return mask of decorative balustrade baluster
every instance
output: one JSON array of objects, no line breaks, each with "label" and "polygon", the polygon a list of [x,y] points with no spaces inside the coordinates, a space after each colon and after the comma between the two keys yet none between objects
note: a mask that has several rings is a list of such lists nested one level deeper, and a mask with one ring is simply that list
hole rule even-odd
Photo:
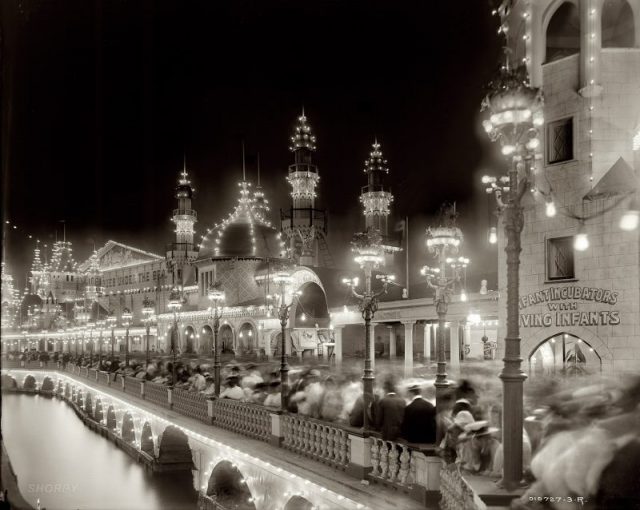
[{"label": "decorative balustrade baluster", "polygon": [[401,445],[402,450],[399,458],[400,464],[398,475],[398,479],[399,483],[406,486],[409,474],[410,462],[411,456],[408,447],[405,445]]},{"label": "decorative balustrade baluster", "polygon": [[389,481],[394,482],[396,481],[399,467],[398,458],[399,454],[398,449],[398,444],[390,442],[389,447],[389,472],[387,478]]},{"label": "decorative balustrade baluster", "polygon": [[[379,476],[384,479],[388,477],[389,463],[389,447],[386,441],[381,441],[381,445],[379,449],[380,474]],[[393,445],[390,446],[393,448]]]},{"label": "decorative balustrade baluster", "polygon": [[379,476],[380,454],[380,449],[379,451],[380,446],[376,438],[371,438],[371,453],[372,475],[375,476]]}]

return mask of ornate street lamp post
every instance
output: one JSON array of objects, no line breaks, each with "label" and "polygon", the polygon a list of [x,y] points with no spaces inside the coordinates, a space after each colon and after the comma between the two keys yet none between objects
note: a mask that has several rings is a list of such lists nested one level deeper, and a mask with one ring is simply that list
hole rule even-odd
[{"label": "ornate street lamp post", "polygon": [[110,338],[111,346],[111,351],[110,360],[113,365],[114,359],[115,333],[115,328],[117,324],[117,319],[112,310],[106,319],[108,327],[111,329],[111,340]]},{"label": "ornate street lamp post", "polygon": [[129,330],[133,316],[133,315],[128,308],[124,308],[122,315],[122,324],[125,329],[125,367],[129,366]]},{"label": "ornate street lamp post", "polygon": [[143,303],[142,313],[143,317],[143,322],[146,327],[146,343],[145,341],[146,353],[145,357],[146,361],[146,366],[148,367],[150,363],[150,347],[149,343],[150,331],[150,327],[156,319],[155,314],[155,303],[149,299],[145,296]]},{"label": "ornate street lamp post", "polygon": [[454,258],[450,255],[456,255],[463,238],[461,230],[455,226],[456,213],[454,206],[444,206],[442,210],[441,226],[427,229],[426,238],[427,249],[437,260],[438,265],[434,267],[424,266],[421,270],[421,274],[426,277],[427,285],[435,291],[434,302],[438,316],[438,333],[436,339],[436,350],[437,368],[435,384],[436,390],[436,406],[441,400],[442,394],[449,386],[446,370],[445,348],[446,318],[451,297],[456,285],[460,280],[460,271],[465,268],[469,261],[465,257]]},{"label": "ornate street lamp post", "polygon": [[[180,336],[178,323],[179,317],[179,313],[182,307],[183,303],[182,295],[178,289],[174,287],[171,292],[169,298],[168,306],[174,315],[174,321],[173,330],[171,334],[170,348],[172,356],[172,385],[175,386],[176,382],[176,351],[177,347],[176,343],[180,344]],[[173,336],[175,331],[175,337]]]},{"label": "ornate street lamp post", "polygon": [[213,347],[214,361],[214,381],[215,395],[219,397],[221,383],[220,379],[221,373],[221,365],[218,341],[218,336],[220,324],[220,319],[222,316],[223,310],[223,306],[225,299],[225,293],[220,289],[220,285],[217,283],[213,283],[208,290],[208,297],[212,305],[209,310],[211,314],[211,319],[213,323],[214,343]]},{"label": "ornate street lamp post", "polygon": [[355,260],[364,271],[365,281],[364,291],[360,294],[355,290],[359,283],[359,278],[343,279],[343,283],[349,286],[353,295],[360,300],[359,308],[365,323],[365,353],[363,378],[363,395],[364,409],[363,426],[365,431],[371,428],[367,411],[373,403],[374,374],[372,366],[371,345],[371,337],[370,333],[371,323],[378,306],[378,298],[387,291],[388,284],[394,280],[394,276],[376,275],[376,278],[382,280],[382,289],[377,292],[373,292],[371,283],[373,270],[384,264],[384,252],[381,243],[382,239],[379,231],[369,228],[366,232],[355,234],[352,243],[352,249],[356,254]]},{"label": "ornate street lamp post", "polygon": [[504,466],[502,483],[506,489],[513,489],[521,483],[523,450],[522,438],[523,416],[523,384],[526,377],[521,368],[519,325],[519,274],[521,243],[521,234],[524,224],[524,211],[521,199],[531,187],[531,175],[536,150],[539,145],[538,128],[544,124],[542,91],[530,85],[525,66],[510,70],[508,63],[502,69],[496,80],[490,84],[490,89],[482,104],[482,110],[488,110],[490,117],[482,123],[491,140],[500,142],[503,154],[510,160],[508,175],[498,178],[485,176],[482,180],[487,186],[487,193],[495,193],[500,211],[504,211],[504,225],[507,242],[505,250],[507,257],[507,331],[505,342],[504,366],[500,376],[503,382],[503,426]]},{"label": "ornate street lamp post", "polygon": [[276,298],[278,302],[278,315],[281,327],[281,364],[280,368],[281,382],[281,408],[284,412],[288,408],[289,394],[289,382],[288,375],[289,369],[288,360],[288,356],[286,352],[286,328],[289,318],[289,312],[296,296],[292,296],[290,301],[287,305],[287,297],[291,292],[292,277],[286,270],[281,270],[272,278],[277,287],[279,292]]}]

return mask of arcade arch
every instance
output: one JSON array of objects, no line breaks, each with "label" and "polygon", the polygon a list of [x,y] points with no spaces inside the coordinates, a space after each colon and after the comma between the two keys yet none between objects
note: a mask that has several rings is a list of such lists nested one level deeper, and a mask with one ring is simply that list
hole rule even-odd
[{"label": "arcade arch", "polygon": [[598,373],[602,370],[602,357],[591,343],[571,333],[563,332],[551,336],[536,345],[531,351],[528,358],[530,376],[546,376],[560,374],[576,376]]}]

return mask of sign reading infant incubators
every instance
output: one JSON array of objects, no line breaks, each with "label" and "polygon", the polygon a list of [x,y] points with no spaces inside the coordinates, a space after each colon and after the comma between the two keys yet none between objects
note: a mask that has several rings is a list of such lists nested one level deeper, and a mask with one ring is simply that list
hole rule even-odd
[{"label": "sign reading infant incubators", "polygon": [[[552,287],[522,296],[519,301],[519,309],[523,310],[531,306],[544,305],[547,311],[536,313],[520,313],[520,327],[585,326],[614,325],[620,324],[620,316],[619,311],[609,309],[617,303],[619,292],[600,288],[573,286],[564,286],[562,287]],[[602,309],[585,311],[578,308],[586,303],[602,304]]]}]

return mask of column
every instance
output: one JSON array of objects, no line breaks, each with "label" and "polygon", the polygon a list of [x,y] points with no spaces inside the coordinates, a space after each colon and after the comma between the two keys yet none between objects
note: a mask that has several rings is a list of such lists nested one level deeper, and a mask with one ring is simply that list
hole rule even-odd
[{"label": "column", "polygon": [[371,322],[370,333],[370,350],[371,366],[375,371],[375,323]]},{"label": "column", "polygon": [[431,323],[424,323],[424,330],[423,353],[423,362],[426,364],[431,362],[431,352],[432,332]]},{"label": "column", "polygon": [[395,358],[396,356],[396,335],[395,326],[387,326],[389,330],[389,356],[390,360]]},{"label": "column", "polygon": [[450,335],[450,366],[453,371],[457,374],[459,374],[460,366],[460,353],[459,330],[459,326],[457,322],[451,322],[449,327]]},{"label": "column", "polygon": [[465,322],[464,326],[463,345],[464,345],[463,358],[466,360],[468,356],[466,353],[468,351],[471,355],[471,326],[469,322]]},{"label": "column", "polygon": [[411,321],[409,322],[403,322],[405,330],[404,346],[404,377],[411,377],[413,374],[413,328],[416,321]]},{"label": "column", "polygon": [[334,327],[334,350],[336,367],[340,367],[342,363],[342,340],[343,326]]}]

